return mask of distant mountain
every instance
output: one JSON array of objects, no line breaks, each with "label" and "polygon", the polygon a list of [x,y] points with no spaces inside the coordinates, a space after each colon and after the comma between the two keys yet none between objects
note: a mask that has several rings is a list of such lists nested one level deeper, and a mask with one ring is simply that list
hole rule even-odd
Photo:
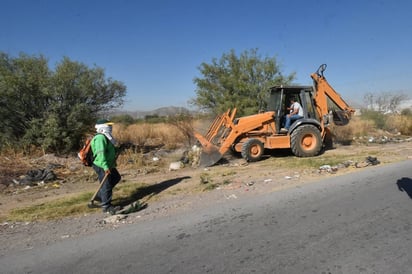
[{"label": "distant mountain", "polygon": [[144,118],[148,116],[156,115],[160,117],[170,116],[174,116],[174,115],[183,113],[188,114],[193,113],[193,112],[183,107],[178,107],[171,106],[167,107],[163,107],[159,108],[149,111],[131,111],[117,110],[112,112],[111,114],[112,116],[123,115],[129,115],[135,119],[139,119]]}]

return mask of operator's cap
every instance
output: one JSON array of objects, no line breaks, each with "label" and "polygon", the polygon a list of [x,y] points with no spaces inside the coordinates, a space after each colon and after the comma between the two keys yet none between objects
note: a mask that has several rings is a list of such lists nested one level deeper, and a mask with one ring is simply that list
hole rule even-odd
[{"label": "operator's cap", "polygon": [[99,119],[98,121],[97,119],[96,125],[101,125],[105,124],[106,125],[113,125],[114,123],[106,119]]}]

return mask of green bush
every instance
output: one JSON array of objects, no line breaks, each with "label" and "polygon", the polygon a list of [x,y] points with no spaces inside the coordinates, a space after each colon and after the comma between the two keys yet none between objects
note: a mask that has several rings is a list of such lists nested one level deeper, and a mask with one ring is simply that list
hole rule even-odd
[{"label": "green bush", "polygon": [[380,112],[372,110],[367,110],[363,109],[365,110],[361,110],[361,119],[366,120],[372,120],[375,124],[376,128],[381,129],[383,129],[385,126],[386,119],[384,114]]},{"label": "green bush", "polygon": [[0,52],[0,121],[0,130],[2,134],[0,138],[0,151],[5,143],[17,147],[37,147],[47,152],[58,153],[66,153],[78,148],[81,144],[82,135],[93,128],[95,121],[104,112],[122,105],[126,91],[126,87],[123,83],[105,77],[104,70],[98,67],[90,68],[84,64],[65,58],[51,70],[48,65],[48,60],[43,56],[29,56],[21,53],[18,57],[12,57],[5,53]]},{"label": "green bush", "polygon": [[111,117],[111,121],[113,121],[115,123],[119,123],[123,124],[127,126],[135,123],[136,121],[132,116],[127,114],[122,114],[124,115],[119,115]]}]

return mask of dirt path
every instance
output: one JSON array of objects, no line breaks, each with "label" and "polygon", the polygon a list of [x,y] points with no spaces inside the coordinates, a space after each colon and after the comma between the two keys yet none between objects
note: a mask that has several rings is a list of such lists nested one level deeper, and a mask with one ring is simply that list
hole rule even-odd
[{"label": "dirt path", "polygon": [[[143,175],[135,170],[120,170],[124,181],[129,182],[139,181],[154,186],[153,192],[141,199],[148,204],[146,209],[123,216],[109,217],[97,210],[81,216],[64,218],[60,220],[19,223],[3,222],[0,226],[0,256],[13,249],[29,249],[69,238],[92,234],[98,231],[116,228],[133,223],[161,217],[167,215],[183,213],[213,203],[224,203],[231,199],[241,199],[246,196],[257,195],[306,184],[327,176],[337,176],[349,172],[355,172],[361,169],[352,166],[341,168],[335,173],[315,169],[307,170],[292,167],[274,169],[273,164],[276,158],[272,157],[259,162],[247,164],[241,159],[231,159],[227,164],[217,165],[207,169],[187,167],[176,171],[165,170],[155,173]],[[26,189],[19,187],[10,187],[3,189],[1,194],[0,211],[3,214],[13,208],[36,203],[45,202],[61,197],[87,191],[93,192],[97,185],[90,170],[85,170],[75,166],[71,169],[84,172],[82,178],[90,176],[89,181],[84,182],[68,181],[56,186],[51,185]],[[349,161],[354,154],[373,155],[377,155],[381,165],[402,160],[412,159],[412,142],[401,142],[382,145],[356,146],[340,146],[333,150],[324,152],[325,154],[340,155],[346,156]],[[209,191],[202,191],[201,179],[204,173],[212,174],[209,183],[219,182],[219,186]],[[69,159],[61,159],[63,165],[69,165],[63,161],[73,161]],[[64,170],[58,177],[64,176]]]}]

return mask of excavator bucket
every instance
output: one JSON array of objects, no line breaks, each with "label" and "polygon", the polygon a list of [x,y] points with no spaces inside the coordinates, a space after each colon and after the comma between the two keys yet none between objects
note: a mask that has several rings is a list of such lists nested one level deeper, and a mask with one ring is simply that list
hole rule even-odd
[{"label": "excavator bucket", "polygon": [[335,125],[339,126],[343,126],[348,124],[350,119],[351,113],[343,110],[336,110],[332,112],[333,116],[333,120]]},{"label": "excavator bucket", "polygon": [[227,149],[221,147],[222,143],[224,142],[225,138],[231,129],[230,125],[232,124],[232,121],[236,113],[236,109],[234,109],[231,114],[229,110],[223,114],[216,117],[209,128],[205,136],[204,136],[196,132],[193,134],[202,146],[202,151],[200,155],[200,161],[199,165],[205,167],[211,166],[218,162],[221,158]]}]

